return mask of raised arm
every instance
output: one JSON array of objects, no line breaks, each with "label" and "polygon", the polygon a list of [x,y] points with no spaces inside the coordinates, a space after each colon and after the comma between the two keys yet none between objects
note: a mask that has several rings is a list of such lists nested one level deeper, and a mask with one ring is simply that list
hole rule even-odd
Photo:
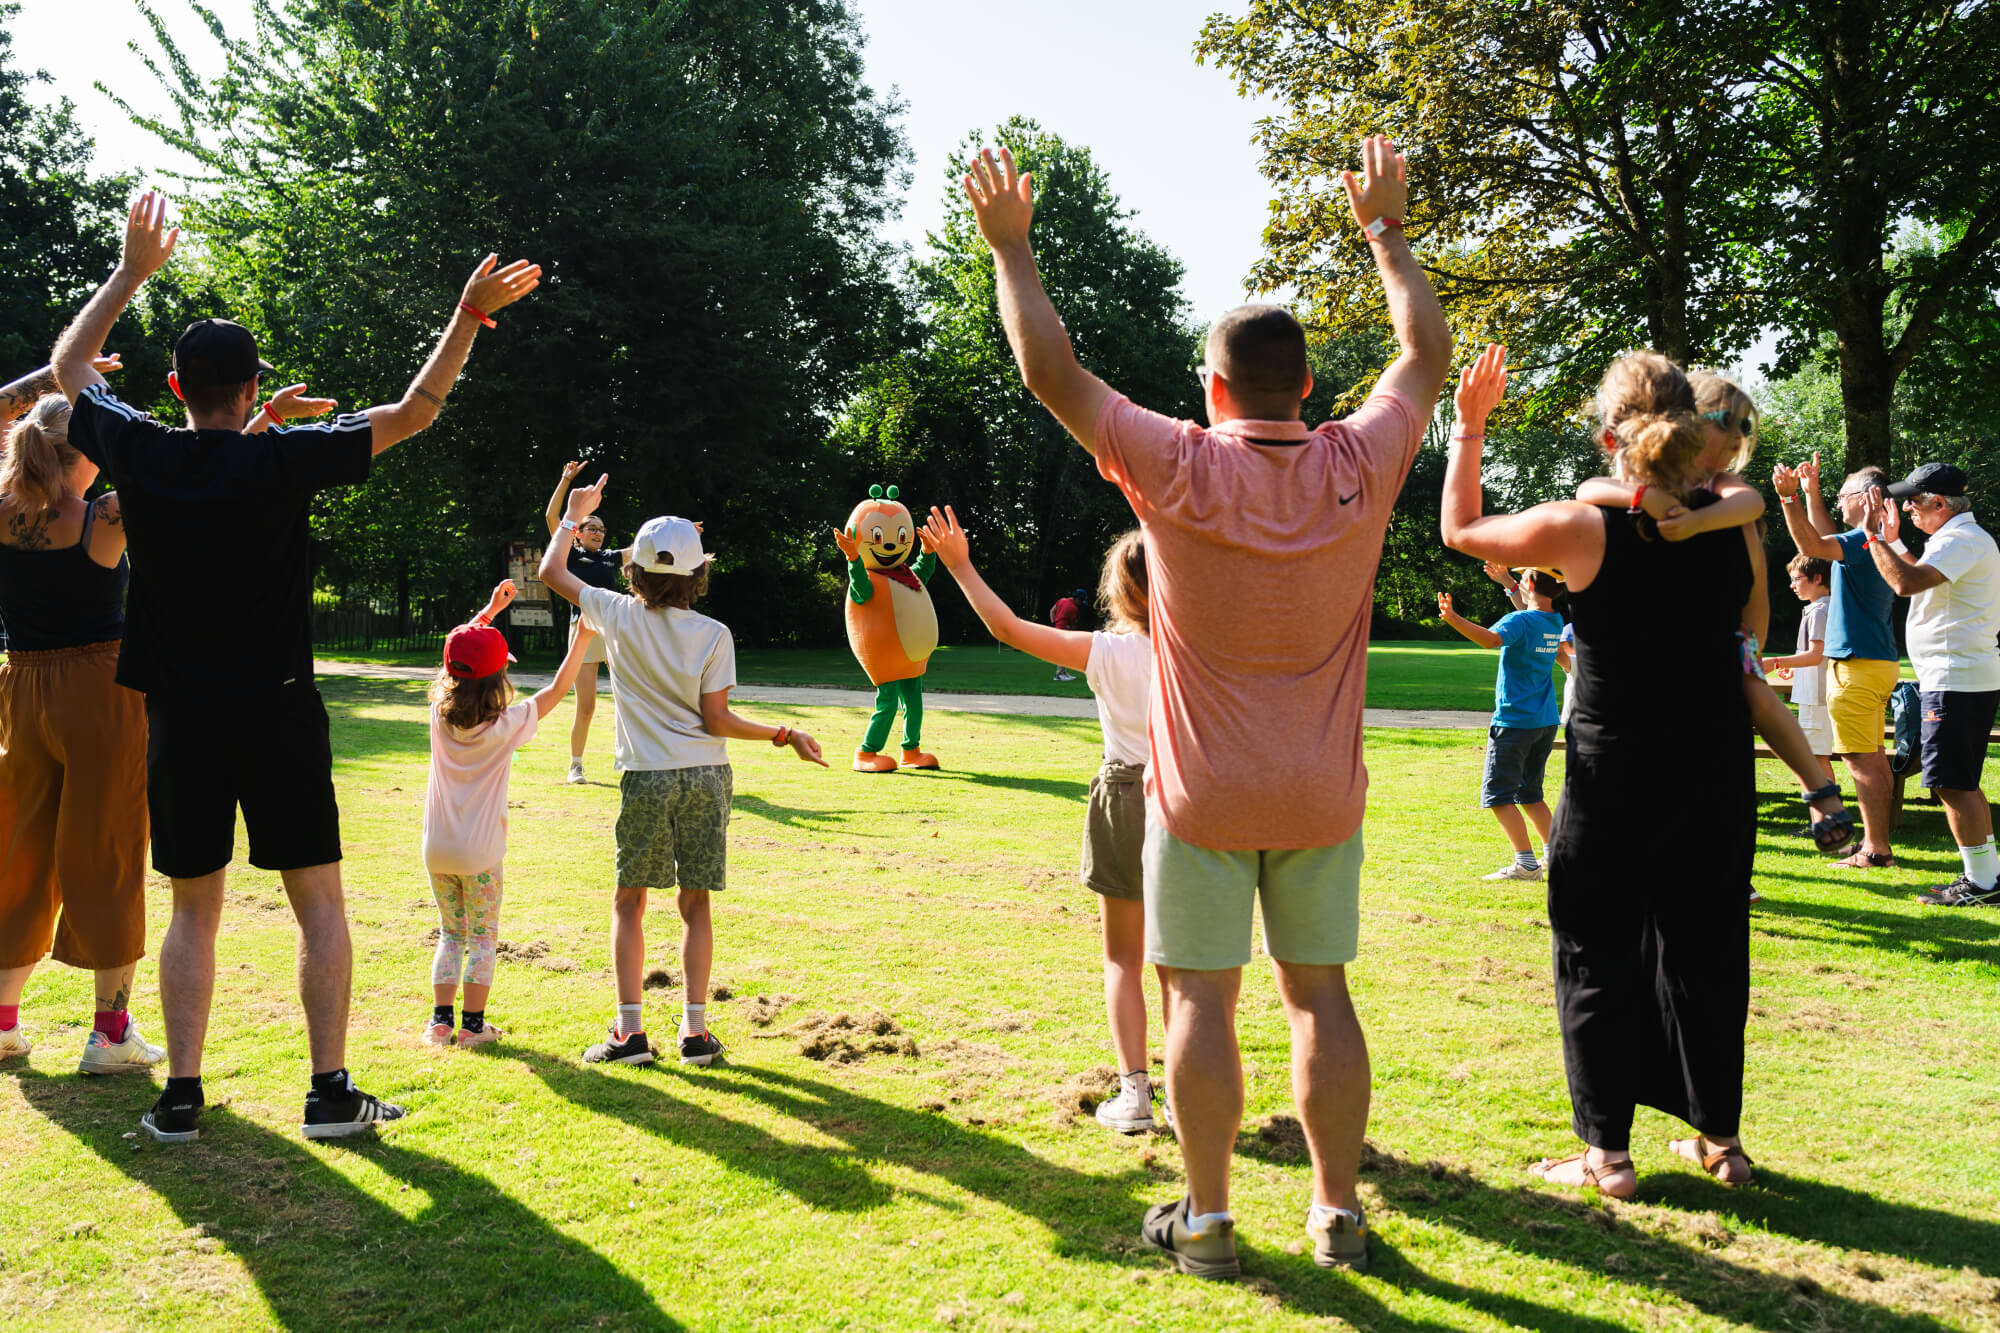
[{"label": "raised arm", "polygon": [[1802,462],[1797,470],[1806,517],[1816,532],[1826,536],[1834,535],[1842,531],[1842,525],[1826,507],[1822,490],[1819,452],[1815,451],[1808,462]]},{"label": "raised arm", "polygon": [[579,624],[552,682],[531,697],[539,719],[544,719],[559,705],[576,683],[585,654],[596,633],[586,625]]},{"label": "raised arm", "polygon": [[1086,450],[1096,455],[1095,424],[1104,402],[1115,395],[1111,388],[1080,365],[1062,323],[1041,282],[1028,236],[1033,214],[1033,175],[1018,173],[1009,148],[1002,148],[997,162],[991,150],[984,150],[962,181],[980,230],[994,254],[997,302],[1005,331],[1025,385]]},{"label": "raised arm", "polygon": [[1525,609],[1525,598],[1521,591],[1519,582],[1505,566],[1490,560],[1484,563],[1483,572],[1503,589],[1515,611]]},{"label": "raised arm", "polygon": [[1437,296],[1409,248],[1402,229],[1407,211],[1406,163],[1388,136],[1374,136],[1362,142],[1362,173],[1343,172],[1341,180],[1357,223],[1369,237],[1400,355],[1377,380],[1373,393],[1401,393],[1415,408],[1420,418],[1426,421],[1449,374],[1453,351],[1452,337]]},{"label": "raised arm", "polygon": [[429,359],[396,403],[368,408],[365,413],[371,423],[375,456],[433,424],[464,366],[477,331],[496,312],[536,289],[542,269],[522,259],[496,269],[498,255],[488,254],[467,282],[460,300]]},{"label": "raised arm", "polygon": [[1484,516],[1480,473],[1482,460],[1481,438],[1456,432],[1451,443],[1441,507],[1440,530],[1445,545],[1478,558],[1513,566],[1529,565],[1559,569],[1571,592],[1589,587],[1600,567],[1604,549],[1601,510],[1573,501],[1546,503],[1514,515]]},{"label": "raised arm", "polygon": [[[1830,536],[1821,532],[1804,510],[1808,501],[1801,498],[1801,491],[1816,498],[1817,486],[1817,466],[1803,464],[1796,470],[1781,463],[1774,466],[1772,477],[1773,487],[1779,497],[1788,532],[1797,548],[1803,554],[1837,563],[1845,558],[1839,543]],[[1809,488],[1801,484],[1809,475],[1815,484]]]},{"label": "raised arm", "polygon": [[1949,580],[1942,571],[1929,564],[1913,562],[1894,548],[1900,544],[1900,512],[1895,502],[1886,499],[1880,487],[1870,489],[1867,499],[1868,510],[1864,522],[1873,539],[1867,546],[1877,568],[1896,596],[1910,597],[1943,584]]},{"label": "raised arm", "polygon": [[1503,642],[1502,636],[1488,628],[1467,619],[1455,611],[1452,595],[1448,593],[1439,593],[1436,598],[1440,616],[1446,623],[1463,636],[1482,647],[1490,649],[1500,647]]},{"label": "raised arm", "polygon": [[545,520],[551,537],[555,534],[564,511],[565,500],[576,475],[582,467],[581,461],[571,461],[564,464],[561,477],[545,509]]},{"label": "raised arm", "polygon": [[558,522],[538,568],[538,577],[543,584],[573,604],[579,605],[584,581],[568,569],[567,557],[576,524],[595,511],[600,503],[609,474],[605,473],[593,484],[572,489],[567,498],[565,516]]},{"label": "raised arm", "polygon": [[179,228],[165,229],[166,199],[149,189],[136,200],[129,211],[119,264],[59,338],[49,367],[58,388],[72,403],[88,387],[105,382],[100,366],[105,339],[143,283],[164,265],[178,240]]},{"label": "raised arm", "polygon": [[1093,637],[1087,632],[1063,630],[1021,619],[985,582],[970,562],[968,538],[949,505],[942,511],[933,506],[929,520],[918,530],[925,551],[935,554],[960,587],[974,611],[997,640],[1054,665],[1079,671],[1087,670]]}]

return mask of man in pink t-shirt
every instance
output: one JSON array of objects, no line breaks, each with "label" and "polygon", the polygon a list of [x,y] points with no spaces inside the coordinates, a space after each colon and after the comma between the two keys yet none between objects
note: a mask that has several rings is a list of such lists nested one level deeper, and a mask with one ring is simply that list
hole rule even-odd
[{"label": "man in pink t-shirt", "polygon": [[1406,194],[1402,157],[1385,137],[1363,144],[1363,173],[1343,176],[1353,214],[1372,245],[1400,352],[1356,415],[1310,429],[1299,418],[1312,385],[1302,328],[1283,308],[1250,305],[1225,313],[1210,330],[1202,375],[1209,428],[1135,406],[1080,366],[1037,274],[1031,246],[1032,180],[1016,173],[1010,152],[984,153],[963,182],[995,259],[999,310],[1026,384],[1125,494],[1146,533],[1156,682],[1151,704],[1144,875],[1148,957],[1163,969],[1167,1011],[1166,1078],[1190,1186],[1186,1198],[1149,1209],[1141,1233],[1192,1274],[1231,1278],[1239,1272],[1228,1202],[1230,1156],[1242,1117],[1243,1085],[1234,1019],[1243,966],[1250,960],[1252,904],[1261,896],[1266,940],[1292,1031],[1294,1083],[1316,1178],[1307,1224],[1321,1266],[1366,1267],[1366,1229],[1355,1187],[1369,1098],[1369,1059],[1343,973],[1357,951],[1361,827],[1367,787],[1360,738],[1372,589],[1388,520],[1451,363],[1451,338],[1436,298],[1401,236]]}]

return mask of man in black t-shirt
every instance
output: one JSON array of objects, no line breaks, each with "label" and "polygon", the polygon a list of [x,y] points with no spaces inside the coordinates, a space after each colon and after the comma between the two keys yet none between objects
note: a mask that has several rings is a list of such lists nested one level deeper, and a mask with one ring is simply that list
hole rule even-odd
[{"label": "man in black t-shirt", "polygon": [[[500,269],[491,255],[476,270],[431,357],[400,401],[303,428],[281,424],[334,406],[301,397],[303,384],[260,398],[265,365],[248,330],[223,319],[191,324],[176,344],[170,384],[187,409],[186,427],[168,427],[119,401],[91,365],[111,327],[147,278],[165,264],[179,233],[164,228],[165,201],[148,191],[131,208],[120,264],[63,335],[51,361],[60,390],[74,403],[69,439],[120,491],[132,568],[118,681],[147,695],[149,793],[154,868],[172,880],[175,904],[159,960],[171,1077],[141,1126],[163,1143],[193,1140],[203,1101],[200,1071],[214,981],[214,951],[239,805],[248,832],[252,865],[280,872],[300,928],[300,988],[313,1070],[302,1133],[313,1139],[349,1136],[404,1112],[357,1089],[344,1068],[352,957],[340,873],[340,846],[327,715],[311,677],[309,511],[314,492],[365,481],[374,456],[432,424],[488,315],[534,290],[541,270],[521,260]],[[218,590],[211,552],[221,535],[255,558],[236,562]]]}]

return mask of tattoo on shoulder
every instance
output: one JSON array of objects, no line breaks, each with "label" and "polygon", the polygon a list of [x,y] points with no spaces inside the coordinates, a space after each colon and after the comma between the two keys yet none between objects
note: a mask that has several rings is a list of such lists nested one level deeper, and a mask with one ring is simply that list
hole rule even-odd
[{"label": "tattoo on shoulder", "polygon": [[97,522],[113,526],[122,526],[122,509],[115,495],[108,494],[97,499],[94,503],[94,508]]},{"label": "tattoo on shoulder", "polygon": [[23,550],[35,551],[47,548],[49,544],[48,530],[50,515],[46,513],[31,515],[23,513],[13,515],[8,522],[10,538],[9,544]]}]

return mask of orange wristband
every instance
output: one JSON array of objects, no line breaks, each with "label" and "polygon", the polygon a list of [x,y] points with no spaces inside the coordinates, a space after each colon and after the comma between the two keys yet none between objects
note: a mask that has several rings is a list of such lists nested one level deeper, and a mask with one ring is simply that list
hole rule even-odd
[{"label": "orange wristband", "polygon": [[781,748],[788,744],[792,733],[790,728],[780,725],[771,742],[774,748]]},{"label": "orange wristband", "polygon": [[458,308],[472,315],[486,327],[490,329],[497,328],[497,322],[484,312],[461,300],[458,304]]}]

